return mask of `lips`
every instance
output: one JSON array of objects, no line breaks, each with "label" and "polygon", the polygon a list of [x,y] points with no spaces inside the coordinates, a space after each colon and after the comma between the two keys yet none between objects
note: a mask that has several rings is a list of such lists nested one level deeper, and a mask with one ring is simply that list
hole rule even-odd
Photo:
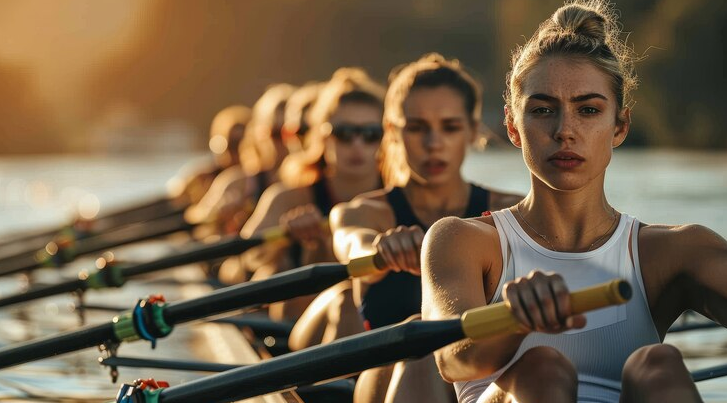
[{"label": "lips", "polygon": [[548,160],[549,162],[557,167],[561,168],[568,169],[574,168],[580,166],[585,160],[583,157],[576,153],[571,151],[559,151],[549,157]]},{"label": "lips", "polygon": [[429,159],[424,164],[424,169],[428,175],[437,175],[442,173],[446,169],[447,163],[441,160],[435,159]]}]

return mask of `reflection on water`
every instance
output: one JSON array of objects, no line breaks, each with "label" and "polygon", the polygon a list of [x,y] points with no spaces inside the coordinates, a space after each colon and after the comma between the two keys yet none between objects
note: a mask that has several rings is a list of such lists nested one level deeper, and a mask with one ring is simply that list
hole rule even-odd
[{"label": "reflection on water", "polygon": [[[77,156],[0,159],[0,239],[7,238],[14,231],[47,228],[65,224],[80,202],[85,209],[107,211],[143,200],[152,200],[164,194],[164,183],[193,155],[177,155],[133,158],[118,158]],[[706,225],[727,237],[727,153],[650,152],[626,150],[617,150],[606,178],[608,199],[616,208],[652,223],[697,223]],[[48,388],[76,393],[107,387],[107,378],[95,376],[77,377],[72,374],[98,372],[94,359],[97,354],[92,352],[26,365],[0,374],[0,400],[8,397],[5,391],[15,391],[16,395],[37,394]],[[54,333],[60,329],[75,326],[75,317],[68,310],[69,296],[61,296],[25,308],[25,316],[0,309],[0,344],[42,334]],[[484,154],[471,154],[465,164],[465,175],[476,182],[509,191],[526,192],[529,187],[529,178],[519,153],[510,151],[489,151]],[[727,330],[717,329],[684,333],[668,337],[667,341],[676,345],[683,351],[690,370],[727,363]],[[699,383],[700,390],[707,402],[727,402],[727,378]],[[21,286],[19,279],[0,279],[0,294],[11,292]],[[154,371],[154,376],[172,379],[175,375]],[[159,344],[166,346],[175,345],[183,349],[186,341]],[[171,350],[170,357],[178,356],[179,351]]]}]

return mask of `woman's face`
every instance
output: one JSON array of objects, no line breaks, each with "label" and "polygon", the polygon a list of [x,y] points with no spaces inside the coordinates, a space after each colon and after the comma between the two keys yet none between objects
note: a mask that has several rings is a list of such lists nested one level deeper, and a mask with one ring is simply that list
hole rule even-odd
[{"label": "woman's face", "polygon": [[570,191],[580,189],[589,184],[602,187],[606,169],[612,154],[612,148],[622,144],[628,131],[628,111],[624,111],[625,123],[617,120],[618,106],[609,76],[587,61],[563,57],[549,57],[536,64],[523,80],[521,96],[513,102],[513,110],[508,112],[508,135],[513,143],[522,149],[524,159],[534,179],[542,182],[554,189]]},{"label": "woman's face", "polygon": [[411,91],[403,103],[405,125],[402,129],[402,136],[407,156],[407,161],[411,171],[411,179],[419,183],[431,186],[443,185],[461,179],[460,169],[465,157],[468,145],[474,140],[475,128],[466,109],[464,97],[456,90],[448,86],[439,86],[431,88],[416,88]]},{"label": "woman's face", "polygon": [[370,103],[354,102],[346,102],[340,104],[329,120],[331,127],[331,133],[326,139],[326,148],[325,155],[326,161],[329,166],[335,165],[338,174],[350,176],[365,176],[378,171],[376,156],[379,148],[383,131],[382,126],[382,117],[383,111],[381,107]]}]

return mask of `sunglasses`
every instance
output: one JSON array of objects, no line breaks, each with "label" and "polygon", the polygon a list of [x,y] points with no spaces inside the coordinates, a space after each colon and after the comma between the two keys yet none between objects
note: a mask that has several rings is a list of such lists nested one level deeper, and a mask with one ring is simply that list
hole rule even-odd
[{"label": "sunglasses", "polygon": [[383,126],[374,124],[372,125],[363,125],[341,124],[332,127],[331,133],[335,138],[344,143],[352,143],[357,136],[360,136],[364,143],[372,144],[375,143],[380,142],[383,136]]}]

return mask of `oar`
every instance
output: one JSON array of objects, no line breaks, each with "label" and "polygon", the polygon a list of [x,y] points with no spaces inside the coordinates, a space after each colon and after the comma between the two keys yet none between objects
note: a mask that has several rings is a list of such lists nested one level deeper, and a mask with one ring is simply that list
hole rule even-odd
[{"label": "oar", "polygon": [[[465,338],[482,339],[505,333],[520,332],[521,327],[503,302],[466,311],[459,319],[428,321],[413,321],[386,327],[273,358],[260,363],[235,369],[162,390],[155,396],[160,403],[195,402],[218,403],[229,402],[289,389],[351,374],[404,359],[419,358],[447,345]],[[631,297],[631,288],[627,282],[617,280],[571,293],[571,305],[574,313],[582,313],[607,306],[626,302]]]},{"label": "oar", "polygon": [[[112,212],[86,221],[83,225],[89,227],[89,235],[77,234],[79,238],[101,233],[126,225],[165,217],[183,213],[187,206],[173,199],[162,197],[148,202]],[[69,230],[75,232],[76,222],[52,229],[42,230],[38,232],[15,235],[10,239],[4,239],[0,245],[0,249],[6,248],[18,244],[33,245],[38,248],[51,241],[56,236],[67,234]],[[12,235],[4,235],[5,238]]]},{"label": "oar", "polygon": [[181,231],[187,231],[193,228],[192,224],[187,223],[181,215],[165,217],[157,220],[129,225],[107,233],[79,240],[70,239],[67,244],[49,243],[42,251],[26,252],[0,260],[0,276],[30,271],[42,267],[57,267],[69,262],[82,255],[101,251],[118,246],[155,238]]},{"label": "oar", "polygon": [[347,264],[329,263],[309,265],[274,275],[263,281],[248,282],[220,289],[202,297],[169,304],[161,303],[157,300],[151,301],[142,301],[132,310],[115,317],[111,322],[82,328],[78,330],[0,348],[0,368],[4,368],[107,343],[117,343],[136,340],[143,338],[154,342],[156,338],[167,336],[174,325],[242,308],[281,301],[295,297],[319,292],[352,276],[360,276],[375,273],[382,264],[380,259],[376,254],[353,260]]},{"label": "oar", "polygon": [[106,288],[121,287],[128,279],[142,275],[187,264],[220,258],[241,253],[251,248],[270,241],[282,240],[286,237],[282,229],[275,227],[264,232],[260,237],[247,239],[234,236],[222,241],[213,244],[193,246],[182,252],[175,253],[153,261],[126,267],[122,267],[102,260],[102,267],[92,273],[82,271],[76,279],[53,285],[38,286],[21,293],[5,297],[0,299],[0,308],[64,293]]}]

